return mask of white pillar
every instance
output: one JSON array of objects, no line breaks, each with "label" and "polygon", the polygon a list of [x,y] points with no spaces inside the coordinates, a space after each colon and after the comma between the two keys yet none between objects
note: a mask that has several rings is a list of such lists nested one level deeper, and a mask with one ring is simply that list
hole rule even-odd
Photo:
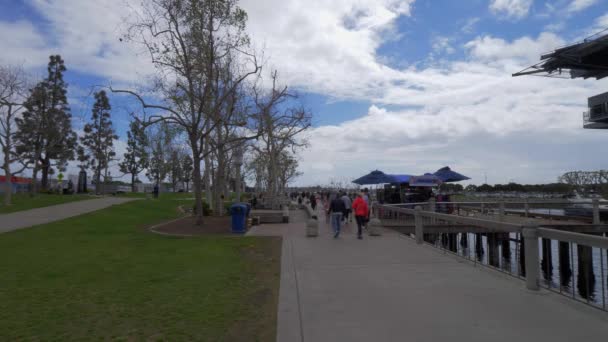
[{"label": "white pillar", "polygon": [[539,290],[539,273],[540,269],[539,264],[539,254],[538,239],[539,235],[537,230],[538,226],[533,223],[526,223],[522,228],[522,234],[524,239],[525,249],[526,285],[529,290]]}]

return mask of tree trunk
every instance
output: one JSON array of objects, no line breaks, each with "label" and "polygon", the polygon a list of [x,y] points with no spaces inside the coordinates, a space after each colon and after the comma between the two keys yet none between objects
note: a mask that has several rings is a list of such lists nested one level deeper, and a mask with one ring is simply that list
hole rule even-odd
[{"label": "tree trunk", "polygon": [[[203,177],[204,177],[205,195],[206,201],[210,208],[211,208],[213,203],[212,199],[211,184],[211,172],[210,161],[208,157],[205,157],[205,169]],[[197,176],[193,174],[193,178]]]},{"label": "tree trunk", "polygon": [[11,179],[12,175],[10,170],[11,158],[10,150],[11,144],[10,127],[10,123],[7,125],[9,129],[6,133],[7,135],[5,147],[3,150],[4,156],[4,163],[3,167],[5,174],[6,179],[5,180],[5,186],[4,205],[7,206],[11,204],[12,188]]},{"label": "tree trunk", "polygon": [[133,171],[131,174],[131,192],[134,193],[136,192],[135,181],[135,174]]},{"label": "tree trunk", "polygon": [[[203,177],[205,189],[205,198],[209,208],[213,208],[213,202],[211,188],[211,162],[209,156],[209,137],[206,137],[203,142],[204,143],[203,148],[204,162],[205,168]],[[193,175],[193,177],[197,175]]]},{"label": "tree trunk", "polygon": [[235,186],[236,198],[236,202],[241,202],[241,190],[242,186],[241,179],[241,165],[239,164],[235,164],[235,168],[236,173],[235,178]]},{"label": "tree trunk", "polygon": [[7,163],[4,168],[5,173],[6,177],[5,182],[5,190],[4,201],[4,205],[7,206],[11,205],[12,187],[11,178],[10,167],[7,167],[8,163]]},{"label": "tree trunk", "polygon": [[47,159],[46,158],[43,162],[42,170],[41,183],[41,189],[45,191],[48,190],[48,178],[50,166]]},{"label": "tree trunk", "polygon": [[106,166],[104,170],[104,175],[103,186],[102,190],[104,195],[106,194],[106,187],[109,176],[108,170],[110,169]]},{"label": "tree trunk", "polygon": [[37,181],[38,167],[36,166],[34,166],[32,177],[32,183],[31,192],[31,196],[34,196],[38,191]]},{"label": "tree trunk", "polygon": [[[193,153],[194,168],[193,175],[193,189],[195,197],[196,217],[196,225],[203,225],[203,213],[202,196],[200,166],[201,161],[200,157],[197,153]],[[198,149],[193,149],[194,152]]]},{"label": "tree trunk", "polygon": [[214,216],[222,216],[224,213],[224,202],[222,199],[222,195],[224,195],[225,181],[225,159],[223,155],[223,151],[218,151],[218,165],[215,174],[213,185],[214,209]]},{"label": "tree trunk", "polygon": [[268,175],[269,175],[268,179],[267,190],[268,196],[271,202],[270,202],[273,209],[277,209],[278,202],[277,201],[277,185],[278,181],[277,176],[277,165],[276,167],[277,160],[273,151],[269,152],[269,164]]},{"label": "tree trunk", "polygon": [[97,168],[95,171],[95,190],[97,195],[101,194],[101,169]]}]

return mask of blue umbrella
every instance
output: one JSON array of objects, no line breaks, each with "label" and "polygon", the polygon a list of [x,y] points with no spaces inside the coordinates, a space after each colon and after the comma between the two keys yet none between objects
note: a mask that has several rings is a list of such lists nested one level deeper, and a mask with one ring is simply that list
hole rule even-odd
[{"label": "blue umbrella", "polygon": [[443,182],[456,182],[465,180],[469,180],[470,178],[461,174],[451,170],[450,168],[446,166],[440,169],[436,172],[433,174],[440,178]]},{"label": "blue umbrella", "polygon": [[392,183],[409,183],[411,177],[412,177],[411,175],[403,174],[392,174],[388,176],[392,177],[394,179]]},{"label": "blue umbrella", "polygon": [[353,181],[353,183],[361,185],[371,185],[375,184],[394,183],[395,179],[389,175],[386,174],[379,170],[375,170],[366,175],[359,178]]}]

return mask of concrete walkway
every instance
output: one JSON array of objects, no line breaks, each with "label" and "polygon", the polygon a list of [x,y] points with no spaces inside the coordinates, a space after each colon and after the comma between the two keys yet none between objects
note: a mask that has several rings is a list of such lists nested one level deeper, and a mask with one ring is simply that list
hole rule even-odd
[{"label": "concrete walkway", "polygon": [[56,205],[0,215],[0,233],[2,233],[24,228],[56,221],[106,208],[113,205],[125,203],[134,200],[130,198],[106,197],[102,198],[79,201]]},{"label": "concrete walkway", "polygon": [[546,291],[536,293],[526,290],[524,282],[485,268],[475,267],[466,261],[447,255],[429,246],[420,246],[410,239],[388,230],[380,237],[366,237],[357,241],[353,228],[349,228],[337,239],[333,239],[321,215],[321,235],[315,238],[305,238],[305,218],[303,212],[292,212],[297,222],[288,224],[266,225],[253,229],[250,235],[280,235],[284,236],[278,315],[277,341],[349,341],[535,341],[605,341],[608,335],[608,314]]}]

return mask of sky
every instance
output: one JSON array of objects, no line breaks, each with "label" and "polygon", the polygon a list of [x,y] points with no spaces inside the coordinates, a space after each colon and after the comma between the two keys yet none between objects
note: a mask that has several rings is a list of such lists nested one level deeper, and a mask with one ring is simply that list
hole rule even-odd
[{"label": "sky", "polygon": [[[540,55],[608,28],[608,3],[604,0],[355,0],[241,0],[240,5],[248,14],[247,31],[256,50],[263,50],[267,66],[277,69],[282,80],[299,93],[302,102],[314,115],[312,128],[304,134],[310,144],[298,153],[301,175],[294,185],[328,184],[331,180],[346,182],[376,169],[389,173],[420,174],[448,166],[472,178],[471,183],[538,183],[555,182],[560,174],[573,170],[608,169],[608,159],[603,148],[608,140],[608,131],[582,129],[582,117],[588,97],[608,91],[608,80],[580,80],[537,77],[510,77],[516,72],[539,61]],[[92,90],[107,85],[135,86],[154,70],[148,58],[138,47],[118,39],[125,33],[129,2],[124,0],[0,0],[0,63],[22,65],[35,77],[43,77],[49,54],[61,54],[68,69],[65,77],[69,84],[69,99],[77,129],[88,118],[92,104]],[[122,96],[111,98],[114,119],[121,141],[117,145],[118,155],[123,153],[129,112],[136,106]]]}]

